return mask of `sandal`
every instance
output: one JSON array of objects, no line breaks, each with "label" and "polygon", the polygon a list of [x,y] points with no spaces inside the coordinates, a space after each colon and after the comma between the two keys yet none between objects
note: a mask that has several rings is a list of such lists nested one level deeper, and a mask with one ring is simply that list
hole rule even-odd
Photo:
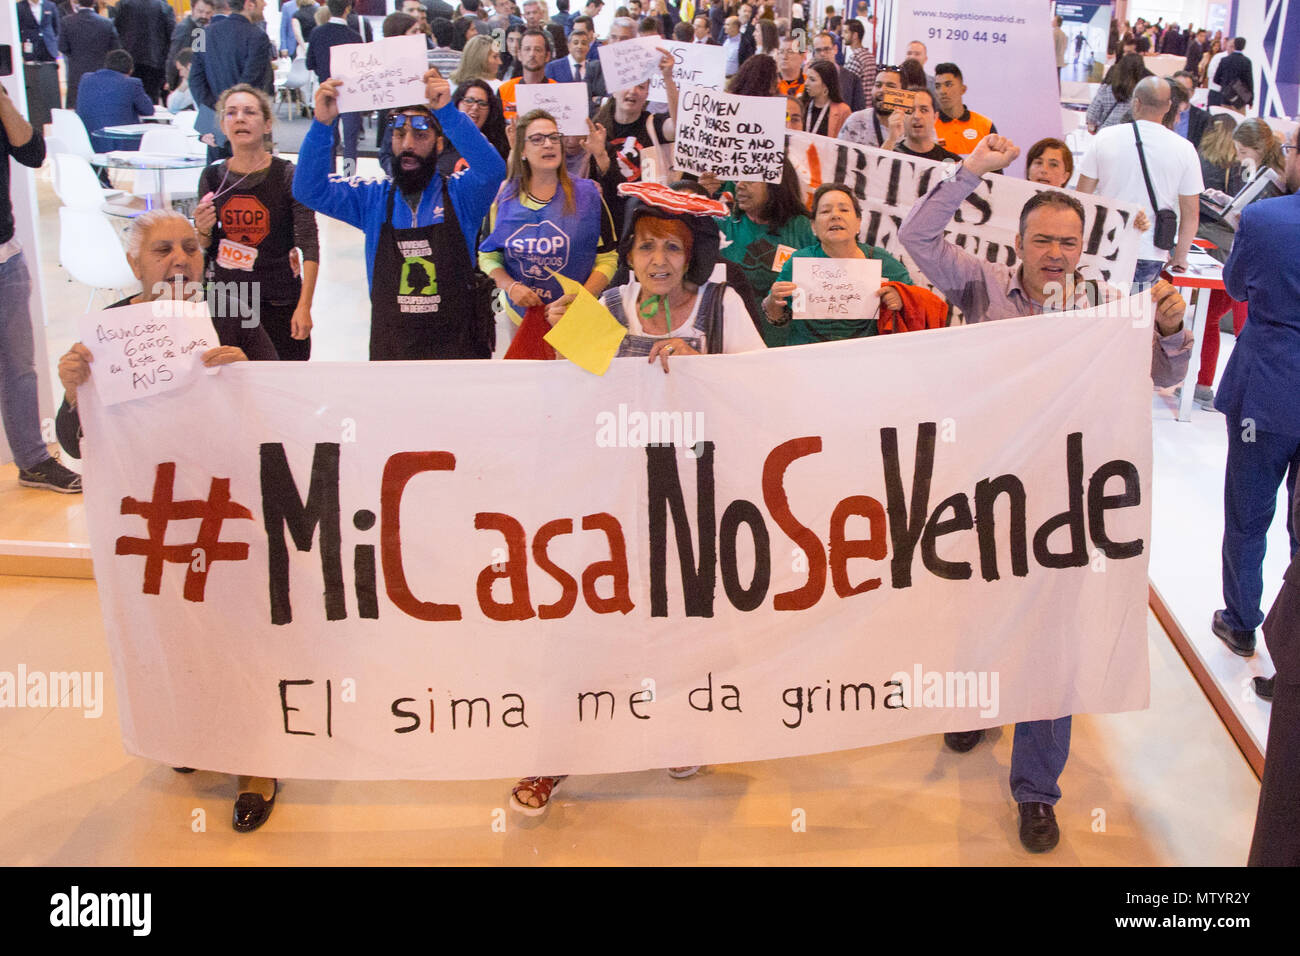
[{"label": "sandal", "polygon": [[[567,775],[553,776],[525,777],[512,789],[511,800],[511,808],[528,816],[539,816],[545,813],[549,808],[552,795]],[[538,805],[534,806],[529,804],[529,800],[539,800]],[[520,792],[526,792],[528,796],[522,797]]]},{"label": "sandal", "polygon": [[695,766],[668,768],[667,772],[669,776],[675,779],[683,779],[688,778],[698,773],[701,768],[700,764]]}]

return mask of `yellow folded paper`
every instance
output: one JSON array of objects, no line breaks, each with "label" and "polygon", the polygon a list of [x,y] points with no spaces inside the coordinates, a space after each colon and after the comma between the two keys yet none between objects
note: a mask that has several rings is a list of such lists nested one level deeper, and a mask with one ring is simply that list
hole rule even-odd
[{"label": "yellow folded paper", "polygon": [[543,339],[566,359],[596,375],[604,375],[611,361],[616,355],[627,330],[602,303],[580,284],[557,273],[550,273],[560,283],[565,293],[577,296],[556,324]]}]

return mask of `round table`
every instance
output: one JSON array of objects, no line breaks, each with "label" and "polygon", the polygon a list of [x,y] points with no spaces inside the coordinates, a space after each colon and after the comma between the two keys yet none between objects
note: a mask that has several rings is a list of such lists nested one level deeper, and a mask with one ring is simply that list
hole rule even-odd
[{"label": "round table", "polygon": [[168,171],[201,168],[209,165],[206,156],[183,156],[125,150],[120,150],[103,154],[104,164],[111,168],[128,169],[152,173],[154,187],[147,196],[147,205],[148,209],[169,207],[170,201],[166,189],[164,172]]}]

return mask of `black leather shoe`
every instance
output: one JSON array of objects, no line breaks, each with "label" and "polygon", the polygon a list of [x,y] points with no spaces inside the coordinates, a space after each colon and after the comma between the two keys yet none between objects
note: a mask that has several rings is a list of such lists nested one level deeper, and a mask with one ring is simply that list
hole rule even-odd
[{"label": "black leather shoe", "polygon": [[1253,686],[1256,696],[1262,700],[1272,702],[1274,694],[1274,685],[1276,674],[1272,677],[1265,678],[1257,676],[1253,678]]},{"label": "black leather shoe", "polygon": [[260,827],[269,817],[273,808],[278,787],[278,780],[272,796],[268,801],[258,793],[250,792],[239,793],[235,802],[232,826],[238,832],[250,832]]},{"label": "black leather shoe", "polygon": [[1019,837],[1024,848],[1030,852],[1037,853],[1050,851],[1058,844],[1060,834],[1052,805],[1031,801],[1018,804],[1020,817]]},{"label": "black leather shoe", "polygon": [[958,753],[965,753],[974,748],[983,738],[985,733],[983,729],[973,731],[944,733],[944,743],[951,750]]},{"label": "black leather shoe", "polygon": [[1223,610],[1218,610],[1213,614],[1212,625],[1212,632],[1222,640],[1233,653],[1243,657],[1250,657],[1254,655],[1256,646],[1256,635],[1254,630],[1244,631],[1231,628],[1225,623]]}]

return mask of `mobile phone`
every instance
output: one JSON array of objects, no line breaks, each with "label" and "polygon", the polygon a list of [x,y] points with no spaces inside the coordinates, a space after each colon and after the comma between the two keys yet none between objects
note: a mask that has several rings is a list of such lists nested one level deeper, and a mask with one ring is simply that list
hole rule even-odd
[{"label": "mobile phone", "polygon": [[0,77],[6,77],[12,75],[13,71],[12,50],[10,45],[5,44],[0,46]]}]

